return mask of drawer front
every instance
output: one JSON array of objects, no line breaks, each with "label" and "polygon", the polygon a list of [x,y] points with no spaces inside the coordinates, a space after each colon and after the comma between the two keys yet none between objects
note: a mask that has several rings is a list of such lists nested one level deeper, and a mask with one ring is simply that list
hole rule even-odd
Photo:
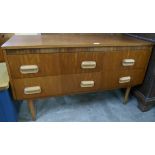
[{"label": "drawer front", "polygon": [[[15,78],[19,78],[36,77],[47,76],[51,74],[52,75],[59,75],[60,73],[60,68],[61,70],[59,59],[59,55],[58,53],[55,53],[51,54],[33,54],[11,55],[7,55],[7,57],[11,74],[12,77]],[[27,70],[25,69],[25,72],[22,68],[27,68]],[[36,71],[36,66],[37,68],[38,71]],[[31,67],[34,66],[35,66],[35,68]],[[27,75],[26,73],[27,72]]]},{"label": "drawer front", "polygon": [[71,53],[61,53],[60,56],[60,61],[62,69],[61,72],[63,74],[71,74],[86,73],[97,72],[102,71],[102,61],[103,53],[101,52],[78,52],[74,53],[70,52]]},{"label": "drawer front", "polygon": [[[101,62],[102,58],[102,53],[94,52],[79,52],[75,53],[62,53],[42,54],[33,54],[13,55],[7,55],[8,60],[11,74],[13,78],[24,78],[33,77],[50,76],[66,74],[74,74],[83,73],[96,72],[101,71],[102,66]],[[25,72],[23,69],[20,68],[25,68]]]},{"label": "drawer front", "polygon": [[135,70],[133,71],[129,71],[107,72],[88,73],[76,74],[69,75],[55,76],[41,77],[33,78],[15,79],[14,82],[14,88],[16,96],[16,99],[27,99],[43,97],[51,96],[64,95],[70,94],[74,93],[89,92],[104,90],[120,88],[124,88],[129,86],[133,86],[139,84],[143,81],[144,75],[144,71],[142,70]]},{"label": "drawer front", "polygon": [[87,73],[72,75],[63,76],[62,81],[62,92],[63,94],[68,93],[68,94],[73,93],[80,92],[78,93],[83,92],[90,92],[99,90],[101,85],[101,73],[97,72],[99,73]]},{"label": "drawer front", "polygon": [[151,53],[151,51],[147,50],[134,50],[132,51],[126,51],[108,52],[104,55],[103,60],[103,70],[114,70],[116,69],[120,70],[137,69],[145,69],[147,66]]},{"label": "drawer front", "polygon": [[13,80],[14,88],[16,96],[16,99],[26,99],[42,97],[53,96],[62,95],[79,92],[87,92],[96,91],[99,89],[101,80],[101,73],[95,73],[93,74],[87,73],[85,74],[78,74],[57,76],[39,77],[35,78],[31,78],[17,79]]},{"label": "drawer front", "polygon": [[101,85],[102,89],[110,90],[111,89],[122,88],[126,88],[126,87],[138,85],[142,83],[144,78],[145,72],[145,70],[124,70],[124,71],[108,72],[106,72],[102,73],[102,81]]},{"label": "drawer front", "polygon": [[32,77],[53,76],[67,74],[71,74],[88,73],[106,71],[111,70],[115,71],[116,70],[120,70],[145,69],[147,66],[151,52],[148,50],[134,50],[130,51],[120,51],[88,52],[71,52],[65,53],[61,52],[44,54],[27,54],[7,55],[10,71],[13,78],[27,78]]},{"label": "drawer front", "polygon": [[[52,77],[45,77],[29,78],[19,79],[13,80],[14,89],[15,91],[16,99],[28,99],[32,98],[43,97],[47,96],[56,95],[54,96],[61,94],[61,77],[59,76],[54,76]],[[38,87],[37,89],[35,88]]]}]

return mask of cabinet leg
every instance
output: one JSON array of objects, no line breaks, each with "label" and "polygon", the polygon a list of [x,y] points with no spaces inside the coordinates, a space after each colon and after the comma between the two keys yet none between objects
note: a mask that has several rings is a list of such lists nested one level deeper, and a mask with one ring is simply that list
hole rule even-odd
[{"label": "cabinet leg", "polygon": [[35,121],[36,117],[35,107],[33,101],[31,100],[26,101],[28,102],[28,107],[30,111],[32,118],[33,121]]},{"label": "cabinet leg", "polygon": [[143,105],[143,104],[139,102],[138,104],[138,108],[143,112],[146,112],[150,110],[151,108],[151,106],[149,105]]},{"label": "cabinet leg", "polygon": [[129,95],[131,88],[132,87],[128,87],[125,92],[124,100],[124,104],[127,104],[129,96]]}]

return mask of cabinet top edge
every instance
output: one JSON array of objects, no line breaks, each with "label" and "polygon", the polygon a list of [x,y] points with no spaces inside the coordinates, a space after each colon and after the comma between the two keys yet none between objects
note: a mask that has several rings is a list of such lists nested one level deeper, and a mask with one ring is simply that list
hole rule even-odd
[{"label": "cabinet top edge", "polygon": [[54,34],[38,35],[15,35],[2,45],[2,49],[19,49],[38,48],[51,48],[80,47],[111,47],[115,46],[116,47],[121,46],[119,47],[130,46],[151,46],[154,44],[153,43],[145,41],[121,34],[101,34],[103,33],[97,34],[91,34],[85,33],[81,34],[61,34],[63,33],[56,34],[52,33]]}]

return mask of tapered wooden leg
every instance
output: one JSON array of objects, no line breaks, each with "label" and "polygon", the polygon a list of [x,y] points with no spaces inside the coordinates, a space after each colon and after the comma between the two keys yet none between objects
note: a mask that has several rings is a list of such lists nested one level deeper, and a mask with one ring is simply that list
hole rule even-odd
[{"label": "tapered wooden leg", "polygon": [[28,107],[30,111],[32,118],[33,122],[36,118],[36,113],[34,104],[32,100],[28,100],[27,103],[28,101]]},{"label": "tapered wooden leg", "polygon": [[126,104],[128,101],[129,95],[131,88],[132,87],[128,87],[125,92],[124,100],[124,104]]}]

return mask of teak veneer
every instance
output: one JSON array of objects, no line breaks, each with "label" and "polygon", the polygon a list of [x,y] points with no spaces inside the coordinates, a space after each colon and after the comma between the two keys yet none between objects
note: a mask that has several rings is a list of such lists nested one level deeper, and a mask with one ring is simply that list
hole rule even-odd
[{"label": "teak veneer", "polygon": [[131,87],[141,84],[143,81],[152,49],[152,44],[147,42],[132,38],[119,34],[53,34],[49,35],[27,36],[14,36],[2,46],[9,73],[11,86],[13,93],[14,99],[19,100],[28,99],[28,105],[33,119],[35,119],[35,109],[32,100],[38,98],[71,94],[78,93],[90,92],[107,90],[121,88],[127,88],[125,95],[124,102],[127,102]]}]

